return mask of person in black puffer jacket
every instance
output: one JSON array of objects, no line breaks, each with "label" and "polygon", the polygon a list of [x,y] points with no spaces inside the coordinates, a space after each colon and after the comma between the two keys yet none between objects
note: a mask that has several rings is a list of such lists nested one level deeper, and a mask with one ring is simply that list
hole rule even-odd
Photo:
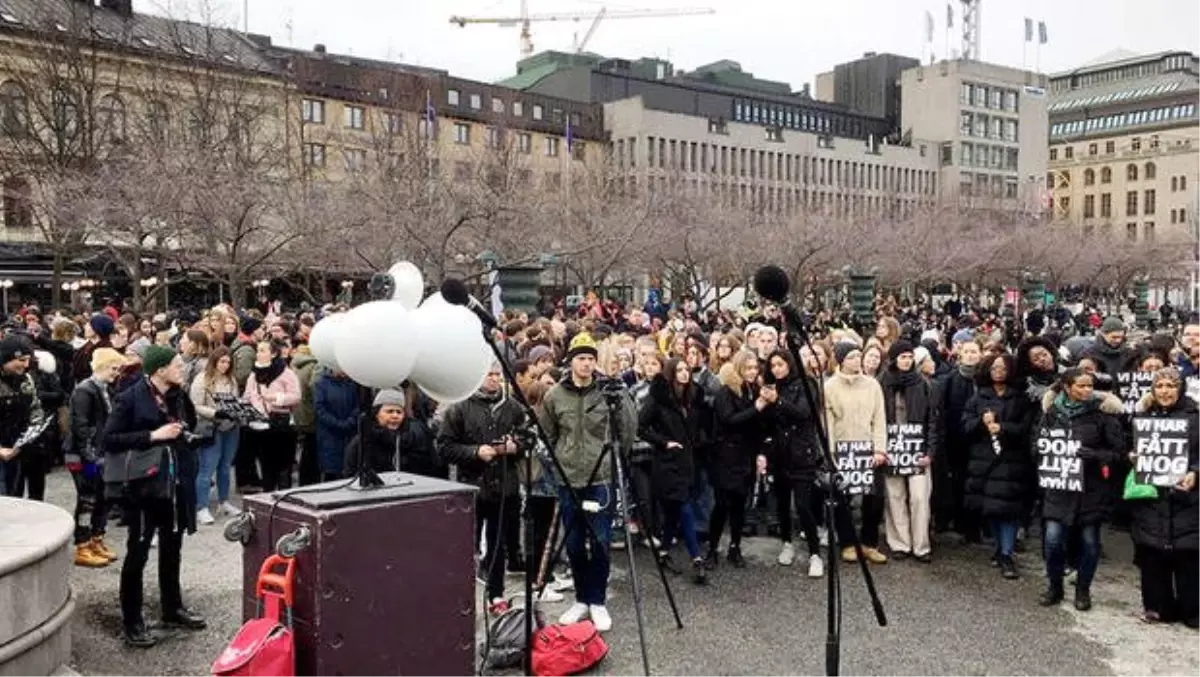
[{"label": "person in black puffer jacket", "polygon": [[353,437],[345,449],[343,473],[344,477],[355,477],[360,469],[360,463],[376,473],[397,471],[436,477],[435,471],[440,465],[437,459],[428,456],[406,426],[407,419],[405,413],[406,398],[403,391],[392,389],[385,389],[376,394],[372,404],[374,417],[372,421],[363,421],[361,433]]},{"label": "person in black puffer jacket", "polygon": [[969,543],[981,543],[980,518],[976,512],[965,505],[965,486],[967,481],[971,442],[964,427],[964,415],[969,402],[976,392],[976,375],[982,352],[978,344],[971,339],[958,344],[956,367],[939,380],[938,387],[944,434],[942,452],[933,462],[935,486],[949,484],[950,491],[945,492],[935,489],[934,521],[936,531],[945,531],[953,524],[956,531]]},{"label": "person in black puffer jacket", "polygon": [[[1132,536],[1135,546],[1135,562],[1140,569],[1144,619],[1148,622],[1181,622],[1193,629],[1198,628],[1198,607],[1200,596],[1200,561],[1197,556],[1200,549],[1200,494],[1197,490],[1197,474],[1200,467],[1200,442],[1196,433],[1200,428],[1200,413],[1195,402],[1181,394],[1182,379],[1177,368],[1166,368],[1156,372],[1152,392],[1139,403],[1137,409],[1139,416],[1179,418],[1189,420],[1188,472],[1182,482],[1171,488],[1159,488],[1157,499],[1131,501],[1132,519]],[[1131,460],[1136,462],[1136,456],[1131,453]]]},{"label": "person in black puffer jacket", "polygon": [[1037,410],[1026,397],[1020,383],[1013,358],[1007,355],[990,355],[979,367],[976,378],[978,388],[963,414],[961,426],[965,433],[969,456],[966,468],[965,501],[968,509],[987,520],[996,543],[993,561],[1005,578],[1015,579],[1019,577],[1013,557],[1018,530],[1022,520],[1029,512],[1036,494],[1036,464],[1029,452],[1029,433]]},{"label": "person in black puffer jacket", "polygon": [[[813,578],[824,576],[824,563],[820,556],[818,521],[813,509],[817,475],[824,460],[817,437],[816,422],[805,391],[804,374],[797,369],[789,353],[778,349],[768,358],[769,381],[773,382],[777,395],[773,404],[766,409],[771,440],[770,459],[773,474],[782,549],[777,561],[781,566],[791,566],[795,556],[792,540],[792,512],[793,498],[809,554],[808,575]],[[819,386],[811,384],[814,394]]]},{"label": "person in black puffer jacket", "polygon": [[21,497],[19,490],[23,483],[21,454],[23,450],[14,446],[31,423],[42,416],[34,378],[29,372],[33,349],[27,338],[19,334],[9,334],[0,341],[0,478],[3,482],[0,492],[8,496]]},{"label": "person in black puffer jacket", "polygon": [[692,381],[692,368],[683,360],[675,358],[668,361],[664,370],[652,380],[649,394],[639,413],[639,437],[652,446],[652,492],[654,500],[661,508],[662,562],[668,569],[675,570],[669,558],[669,551],[677,535],[681,533],[692,564],[694,582],[701,585],[707,582],[706,568],[696,533],[696,521],[689,501],[694,477],[697,451],[708,443],[711,417],[702,387]]},{"label": "person in black puffer jacket", "polygon": [[1040,405],[1043,396],[1058,380],[1060,371],[1056,358],[1057,350],[1051,342],[1044,337],[1034,336],[1025,339],[1019,344],[1016,353],[1017,376],[1024,384],[1026,394],[1034,404]]},{"label": "person in black puffer jacket", "polygon": [[1064,598],[1063,580],[1068,529],[1076,525],[1080,528],[1081,544],[1074,605],[1079,611],[1091,609],[1090,587],[1100,556],[1100,526],[1109,519],[1114,503],[1112,465],[1123,453],[1125,442],[1120,419],[1124,409],[1120,399],[1109,393],[1095,393],[1092,376],[1078,367],[1065,371],[1059,385],[1047,392],[1043,399],[1043,413],[1038,429],[1068,429],[1070,439],[1081,444],[1077,457],[1082,461],[1082,491],[1046,489],[1043,498],[1044,544],[1048,586],[1041,599],[1042,606],[1054,606]]},{"label": "person in black puffer jacket", "polygon": [[452,405],[446,410],[439,433],[438,446],[445,461],[457,466],[459,482],[477,485],[476,510],[477,517],[476,544],[478,548],[481,528],[485,529],[488,552],[483,564],[487,580],[487,593],[493,614],[508,610],[504,597],[505,552],[513,540],[508,533],[521,530],[517,451],[513,432],[526,421],[524,412],[517,402],[505,396],[500,365],[496,364],[491,368],[479,390],[467,399]]},{"label": "person in black puffer jacket", "polygon": [[1115,383],[1118,373],[1127,365],[1134,351],[1126,343],[1126,327],[1124,323],[1119,317],[1114,315],[1106,318],[1101,325],[1093,343],[1089,349],[1085,351],[1082,357],[1090,357],[1095,362],[1097,369]]}]

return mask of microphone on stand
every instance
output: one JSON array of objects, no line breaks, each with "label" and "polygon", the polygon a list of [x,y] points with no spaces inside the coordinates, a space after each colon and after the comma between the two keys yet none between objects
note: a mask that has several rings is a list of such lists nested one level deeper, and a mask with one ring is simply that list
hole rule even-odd
[{"label": "microphone on stand", "polygon": [[760,268],[755,274],[753,280],[753,288],[759,296],[775,304],[783,315],[787,323],[795,327],[795,331],[803,331],[805,324],[801,315],[789,297],[790,281],[786,272],[781,268],[774,265],[768,265]]},{"label": "microphone on stand", "polygon": [[446,278],[441,285],[440,292],[444,300],[451,305],[464,306],[475,314],[487,329],[494,329],[498,326],[498,322],[494,315],[474,297],[470,295],[466,286],[461,280],[453,278]]}]

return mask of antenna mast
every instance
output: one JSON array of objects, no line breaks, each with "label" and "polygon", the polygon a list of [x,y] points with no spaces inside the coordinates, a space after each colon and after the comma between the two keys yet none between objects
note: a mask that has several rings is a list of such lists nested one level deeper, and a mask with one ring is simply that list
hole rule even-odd
[{"label": "antenna mast", "polygon": [[960,0],[961,8],[961,58],[971,60],[980,60],[981,0]]}]

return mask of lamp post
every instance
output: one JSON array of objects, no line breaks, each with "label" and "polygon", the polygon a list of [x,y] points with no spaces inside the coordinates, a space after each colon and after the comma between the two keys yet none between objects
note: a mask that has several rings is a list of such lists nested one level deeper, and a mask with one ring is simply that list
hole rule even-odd
[{"label": "lamp post", "polygon": [[15,285],[12,279],[6,279],[0,282],[0,290],[2,290],[3,296],[3,310],[5,315],[7,316],[9,312],[9,306],[8,295],[9,289]]},{"label": "lamp post", "polygon": [[266,299],[266,287],[270,285],[270,281],[266,279],[260,279],[252,282],[251,285],[255,290],[261,302]]},{"label": "lamp post", "polygon": [[344,303],[351,306],[353,302],[353,289],[355,285],[354,281],[350,280],[345,280],[340,283],[341,291],[338,296],[339,302]]}]

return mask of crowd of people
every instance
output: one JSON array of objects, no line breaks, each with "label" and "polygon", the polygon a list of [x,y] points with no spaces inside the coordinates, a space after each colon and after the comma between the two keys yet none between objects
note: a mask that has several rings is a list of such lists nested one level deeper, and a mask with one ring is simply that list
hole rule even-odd
[{"label": "crowd of people", "polygon": [[[529,423],[496,364],[470,399],[441,406],[411,383],[372,392],[312,356],[306,344],[313,325],[337,306],[291,313],[217,308],[140,317],[109,305],[92,315],[44,314],[29,306],[8,320],[0,344],[0,469],[5,495],[44,500],[46,473],[63,463],[77,488],[75,563],[82,567],[108,567],[120,557],[105,540],[113,523],[126,527],[120,593],[125,642],[143,648],[157,643],[144,621],[142,571],[157,546],[162,623],[197,630],[205,619],[184,603],[180,574],[183,536],[239,513],[238,496],[346,478],[365,468],[457,479],[477,486],[477,542],[487,545],[479,567],[492,613],[504,612],[504,573],[524,570],[524,548],[537,554],[540,602],[559,602],[573,588],[574,601],[559,618],[564,624],[590,618],[602,632],[613,627],[606,600],[614,530],[627,530],[671,572],[706,586],[715,567],[745,568],[741,539],[754,532],[777,538],[780,567],[802,560],[808,577],[825,576],[823,549],[832,530],[848,563],[862,554],[873,566],[901,560],[929,564],[942,533],[957,532],[966,543],[992,542],[991,563],[1005,580],[1022,576],[1015,556],[1024,540],[1040,534],[1047,582],[1040,604],[1058,605],[1071,583],[1075,608],[1089,610],[1104,524],[1130,529],[1142,578],[1143,621],[1198,623],[1197,399],[1200,395],[1200,322],[1135,338],[1118,316],[1077,322],[1048,313],[1050,321],[1020,323],[958,304],[936,311],[879,299],[876,325],[856,332],[841,314],[822,312],[809,316],[813,341],[801,342],[771,305],[700,314],[692,302],[670,307],[656,293],[643,308],[589,298],[576,309],[548,308],[543,318],[507,311],[495,337],[554,452],[522,434]],[[1126,501],[1135,451],[1133,417],[1179,418],[1191,429],[1186,472],[1177,482]],[[1078,482],[1070,486],[1039,485],[1040,445],[1050,429],[1075,443]],[[832,452],[857,509],[825,515],[826,448]],[[521,502],[534,519],[533,543],[521,543]],[[523,496],[524,453],[536,454],[530,494]],[[258,413],[251,423],[230,414],[229,401],[241,401]],[[626,466],[629,487],[616,487],[612,453]],[[1130,396],[1128,374],[1147,373],[1145,390]],[[629,523],[615,518],[622,499],[633,509]],[[562,539],[565,562],[547,561]]]}]

